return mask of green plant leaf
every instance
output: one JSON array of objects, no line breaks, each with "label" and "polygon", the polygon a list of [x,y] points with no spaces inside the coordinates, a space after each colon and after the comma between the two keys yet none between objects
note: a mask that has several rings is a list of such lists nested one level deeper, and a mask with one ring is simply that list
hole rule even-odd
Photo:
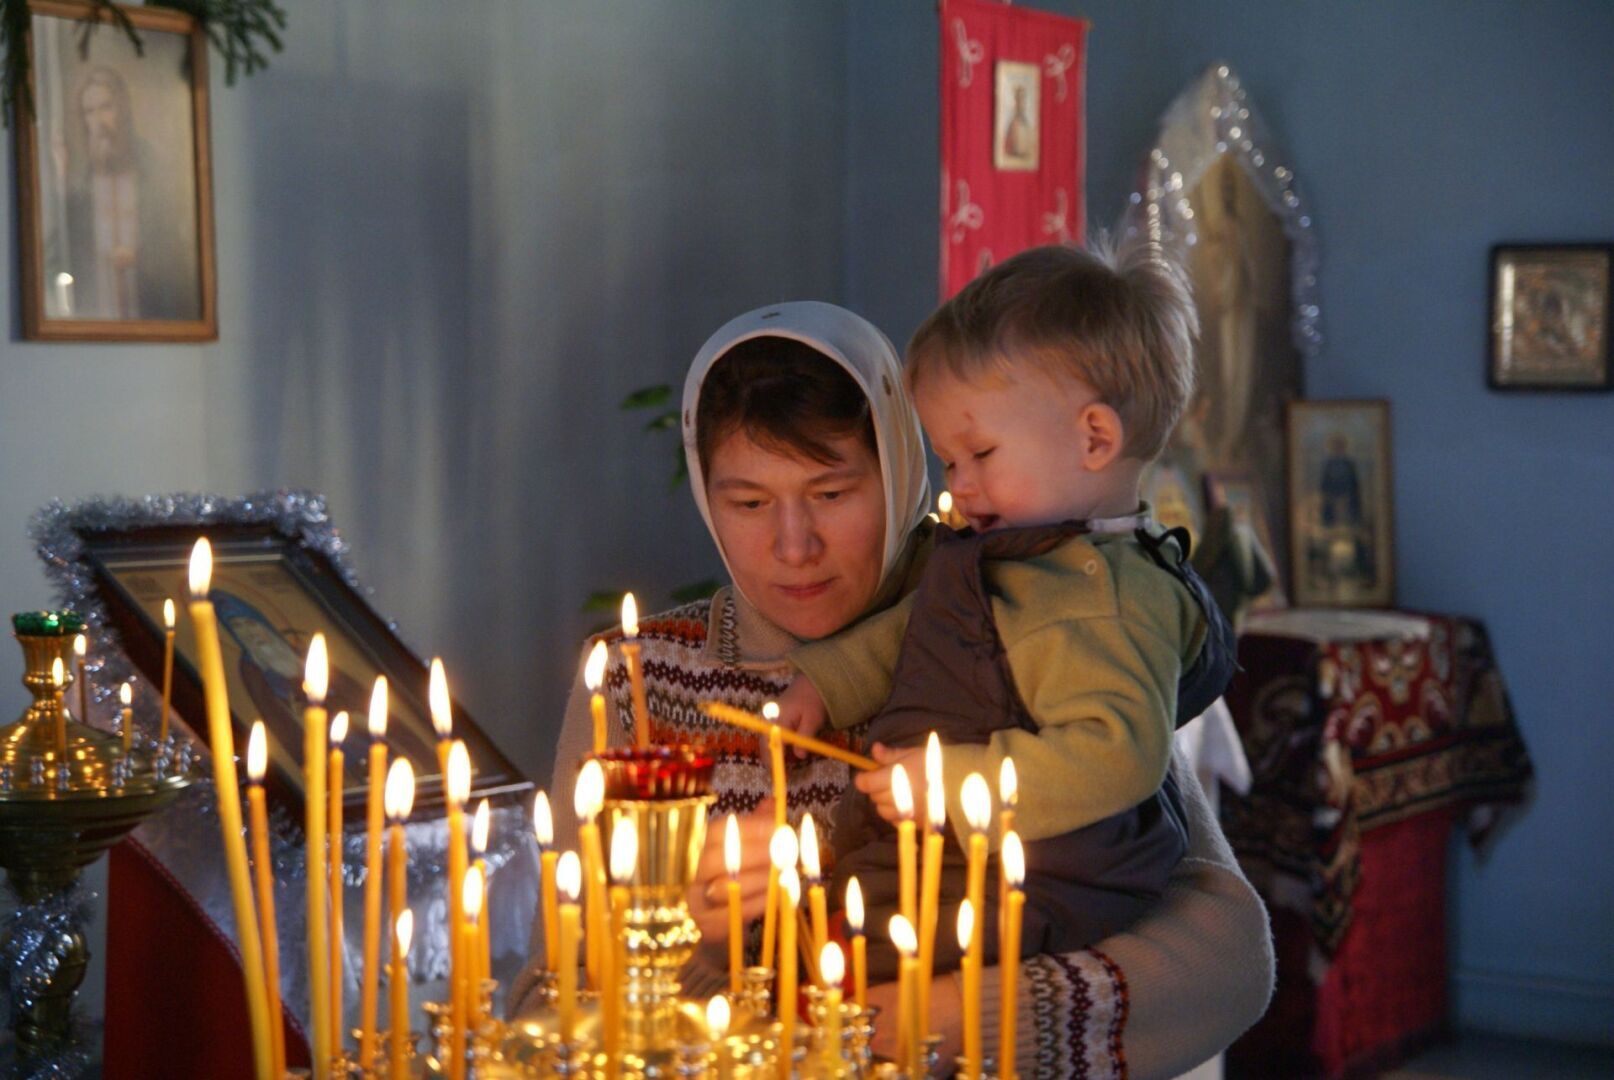
[{"label": "green plant leaf", "polygon": [[595,591],[589,595],[581,609],[585,612],[606,612],[615,614],[620,611],[621,604],[625,593],[621,591],[607,591]]},{"label": "green plant leaf", "polygon": [[649,421],[645,426],[644,431],[650,432],[677,429],[680,415],[677,411],[669,411],[658,415]]},{"label": "green plant leaf", "polygon": [[720,587],[720,583],[713,579],[706,579],[672,590],[671,596],[675,603],[682,605],[709,597]]},{"label": "green plant leaf", "polygon": [[672,388],[670,384],[659,384],[636,390],[623,399],[619,407],[624,410],[649,408],[664,406],[671,400]]}]

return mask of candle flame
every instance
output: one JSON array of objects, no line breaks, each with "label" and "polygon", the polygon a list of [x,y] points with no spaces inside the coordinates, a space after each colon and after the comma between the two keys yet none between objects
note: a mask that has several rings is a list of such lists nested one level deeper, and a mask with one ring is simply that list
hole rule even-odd
[{"label": "candle flame", "polygon": [[918,945],[917,936],[912,925],[905,916],[898,914],[891,917],[888,925],[890,938],[897,949],[903,954],[904,958],[911,958],[918,952]]},{"label": "candle flame", "polygon": [[973,940],[974,922],[974,914],[973,905],[970,900],[966,899],[961,903],[957,920],[957,939],[961,950],[967,953]]},{"label": "candle flame", "polygon": [[740,869],[741,861],[741,849],[738,825],[736,815],[729,813],[725,827],[724,850],[724,861],[727,874],[732,878],[737,877]]},{"label": "candle flame", "polygon": [[800,877],[793,865],[780,871],[779,880],[781,892],[788,900],[791,907],[798,906],[800,902],[801,890],[801,884]]},{"label": "candle flame", "polygon": [[574,791],[574,809],[577,817],[583,821],[590,821],[598,814],[603,804],[604,792],[604,780],[602,768],[597,760],[589,759],[580,770]]},{"label": "candle flame", "polygon": [[533,826],[536,841],[540,848],[549,848],[553,842],[553,819],[549,799],[545,791],[539,790],[534,797]]},{"label": "candle flame", "polygon": [[388,681],[384,675],[378,675],[373,686],[367,718],[367,728],[372,738],[379,739],[385,736],[389,722],[389,703],[390,695]]},{"label": "candle flame", "polygon": [[820,854],[816,827],[813,816],[809,813],[804,816],[801,828],[800,845],[800,856],[804,873],[811,883],[816,883],[821,877]]},{"label": "candle flame", "polygon": [[484,884],[481,868],[472,865],[466,872],[462,892],[463,910],[467,919],[473,923],[477,921],[481,911],[484,895]]},{"label": "candle flame", "polygon": [[596,642],[590,652],[584,668],[584,684],[591,693],[599,691],[603,683],[608,656],[604,640]]},{"label": "candle flame", "polygon": [[332,720],[329,735],[330,742],[333,748],[338,748],[345,739],[350,725],[350,715],[345,709],[336,713]]},{"label": "candle flame", "polygon": [[310,644],[306,658],[303,688],[311,704],[316,707],[320,706],[324,700],[329,686],[329,667],[327,645],[322,632],[316,632]]},{"label": "candle flame", "polygon": [[730,1007],[728,1001],[721,993],[713,996],[708,1003],[706,1011],[707,1026],[713,1039],[720,1040],[725,1037],[731,1020]]},{"label": "candle flame", "polygon": [[383,794],[383,804],[385,813],[389,819],[400,824],[412,813],[415,789],[413,767],[406,758],[395,759],[387,772]]},{"label": "candle flame", "polygon": [[901,763],[892,768],[891,785],[894,803],[899,815],[905,821],[913,819],[914,805],[912,791],[905,767]]},{"label": "candle flame", "polygon": [[942,751],[937,734],[933,730],[928,737],[925,758],[925,769],[927,818],[930,829],[941,832],[945,824],[945,794]]},{"label": "candle flame", "polygon": [[212,556],[211,545],[205,536],[196,541],[190,558],[188,570],[188,584],[192,598],[198,600],[205,599],[209,589],[212,571]]},{"label": "candle flame", "polygon": [[1011,809],[1016,806],[1018,794],[1017,773],[1012,757],[1006,756],[1001,763],[999,777],[999,798],[1001,805],[1005,808]]},{"label": "candle flame", "polygon": [[845,960],[843,952],[839,945],[833,941],[825,944],[820,954],[819,971],[826,986],[837,987],[842,983],[845,975]]},{"label": "candle flame", "polygon": [[176,624],[176,614],[174,602],[171,598],[165,598],[163,609],[163,617],[165,628],[170,631],[174,629]]},{"label": "candle flame", "polygon": [[789,868],[793,873],[799,850],[796,834],[788,825],[780,825],[776,829],[770,841],[769,849],[771,862],[774,868],[782,873]]},{"label": "candle flame", "polygon": [[978,832],[989,829],[991,818],[991,797],[988,785],[984,777],[979,773],[971,773],[965,780],[962,787],[961,798],[965,818],[972,829]]},{"label": "candle flame", "polygon": [[769,700],[762,707],[761,714],[763,718],[771,723],[778,721],[780,714],[780,708],[777,702]]},{"label": "candle flame", "polygon": [[266,771],[267,753],[265,726],[262,719],[254,720],[249,736],[247,759],[248,780],[253,783],[261,782]]},{"label": "candle flame", "polygon": [[74,636],[72,648],[75,656],[81,660],[86,656],[87,650],[87,638],[85,634],[81,633]]},{"label": "candle flame", "polygon": [[859,935],[863,932],[865,913],[861,887],[857,877],[853,875],[848,882],[845,895],[845,914],[848,927],[852,935]]},{"label": "candle flame", "polygon": [[132,703],[132,697],[133,693],[131,684],[126,681],[120,686],[119,696],[121,704],[125,707],[129,707]]},{"label": "candle flame", "polygon": [[439,740],[450,738],[452,730],[452,712],[445,671],[441,659],[434,657],[430,666],[428,697],[432,723]]},{"label": "candle flame", "polygon": [[557,887],[569,902],[577,902],[581,886],[581,872],[579,859],[575,851],[565,851],[560,857],[557,864],[556,875]]},{"label": "candle flame", "polygon": [[938,495],[937,502],[937,510],[939,515],[945,518],[950,515],[953,509],[954,501],[950,491],[944,490]]},{"label": "candle flame", "polygon": [[621,606],[621,618],[624,634],[627,638],[637,638],[639,629],[637,604],[631,591],[624,594]]},{"label": "candle flame", "polygon": [[1025,877],[1025,867],[1023,847],[1018,834],[1011,830],[1003,839],[1001,856],[1004,876],[1010,887],[1017,889],[1023,885]]},{"label": "candle flame", "polygon": [[485,855],[489,839],[490,823],[489,801],[485,798],[479,802],[478,807],[473,817],[472,836],[472,846],[474,854],[479,857]]},{"label": "candle flame", "polygon": [[62,688],[65,682],[65,673],[63,664],[60,656],[53,658],[51,673],[52,683],[58,691]]},{"label": "candle flame", "polygon": [[610,853],[609,858],[611,878],[619,885],[625,885],[631,882],[636,870],[638,857],[638,839],[637,830],[632,820],[627,817],[619,817],[614,824],[610,841]]},{"label": "candle flame", "polygon": [[407,956],[412,942],[413,930],[413,915],[412,910],[407,908],[398,915],[395,925],[395,932],[400,956]]},{"label": "candle flame", "polygon": [[461,809],[469,799],[471,791],[471,767],[468,753],[463,742],[455,739],[450,747],[448,757],[447,794],[450,801]]}]

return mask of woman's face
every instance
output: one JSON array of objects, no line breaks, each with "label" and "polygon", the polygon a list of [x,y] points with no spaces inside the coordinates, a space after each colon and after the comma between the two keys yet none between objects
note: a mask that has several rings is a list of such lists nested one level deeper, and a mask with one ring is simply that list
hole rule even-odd
[{"label": "woman's face", "polygon": [[877,455],[855,434],[827,441],[839,460],[831,465],[760,446],[738,431],[716,444],[704,477],[713,524],[737,586],[769,620],[800,639],[818,639],[844,628],[867,609],[879,586],[883,557],[885,506]]}]

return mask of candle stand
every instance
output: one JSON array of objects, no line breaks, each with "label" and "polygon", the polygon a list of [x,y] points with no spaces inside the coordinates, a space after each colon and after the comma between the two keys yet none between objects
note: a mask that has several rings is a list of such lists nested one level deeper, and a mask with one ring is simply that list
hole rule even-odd
[{"label": "candle stand", "polygon": [[[0,863],[23,908],[44,905],[70,888],[84,869],[150,815],[170,803],[192,780],[188,766],[177,769],[157,747],[138,746],[126,754],[120,739],[67,715],[61,687],[52,678],[53,661],[60,660],[70,682],[72,637],[83,625],[72,613],[29,612],[13,619],[25,662],[23,682],[35,699],[19,721],[0,729]],[[73,1001],[90,955],[80,927],[68,925],[48,942],[47,976],[32,981],[33,991],[12,1001],[10,1024],[23,1064],[59,1053],[71,1039]]]}]

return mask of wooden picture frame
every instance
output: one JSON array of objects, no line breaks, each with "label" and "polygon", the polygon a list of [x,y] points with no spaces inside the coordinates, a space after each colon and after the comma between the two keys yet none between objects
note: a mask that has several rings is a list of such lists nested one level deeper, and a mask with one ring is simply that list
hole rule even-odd
[{"label": "wooden picture frame", "polygon": [[[186,604],[186,574],[191,548],[199,536],[208,536],[215,557],[211,594],[217,613],[237,747],[245,747],[252,719],[264,718],[271,748],[267,784],[272,796],[301,806],[301,659],[315,630],[325,633],[331,658],[330,714],[346,708],[351,716],[345,763],[349,820],[362,820],[367,790],[366,754],[368,699],[375,674],[388,677],[390,705],[386,737],[392,756],[408,756],[416,775],[415,816],[441,811],[446,800],[427,699],[429,666],[413,654],[330,560],[300,539],[266,523],[78,528],[79,567],[129,658],[151,685],[160,686],[164,643],[162,601],[171,596],[179,609],[172,704],[179,719],[205,741],[205,712]],[[454,735],[465,742],[473,767],[473,800],[489,796],[496,804],[515,800],[533,787],[457,702],[453,705]]]},{"label": "wooden picture frame", "polygon": [[1293,600],[1298,606],[1391,607],[1394,599],[1393,478],[1388,400],[1292,401],[1285,411],[1290,508],[1290,566]]},{"label": "wooden picture frame", "polygon": [[218,337],[209,131],[207,38],[196,19],[168,8],[119,8],[142,38],[142,56],[109,13],[75,0],[31,0],[29,36],[32,111],[21,101],[14,110],[22,323],[25,340],[210,342]]},{"label": "wooden picture frame", "polygon": [[1496,391],[1607,391],[1614,388],[1611,372],[1610,322],[1614,320],[1614,244],[1499,244],[1491,250],[1487,384]]}]

